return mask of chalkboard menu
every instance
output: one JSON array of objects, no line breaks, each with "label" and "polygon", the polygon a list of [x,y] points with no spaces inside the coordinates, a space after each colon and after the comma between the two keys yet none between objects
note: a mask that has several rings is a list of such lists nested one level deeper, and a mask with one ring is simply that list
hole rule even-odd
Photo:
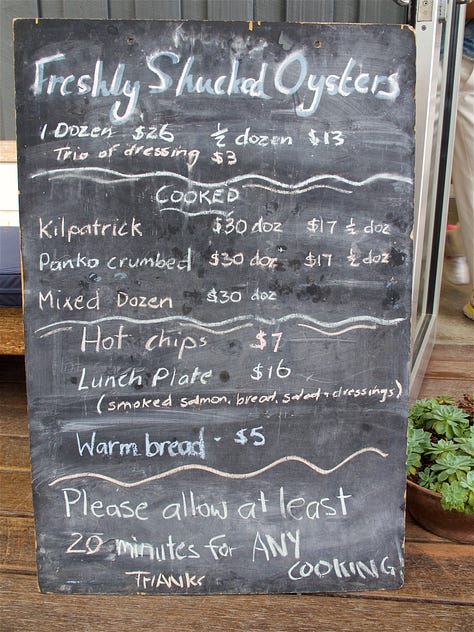
[{"label": "chalkboard menu", "polygon": [[39,580],[41,590],[68,593],[185,593],[308,592],[399,588],[403,580],[405,430],[408,380],[414,137],[414,39],[410,28],[376,25],[103,21],[19,20],[15,22],[16,86],[28,395]]}]

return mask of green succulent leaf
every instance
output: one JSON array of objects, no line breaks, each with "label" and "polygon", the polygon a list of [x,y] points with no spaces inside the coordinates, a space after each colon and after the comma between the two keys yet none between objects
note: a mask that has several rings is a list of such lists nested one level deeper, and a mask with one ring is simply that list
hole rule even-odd
[{"label": "green succulent leaf", "polygon": [[452,453],[456,453],[460,448],[457,444],[452,441],[441,439],[436,443],[431,443],[429,447],[426,449],[426,453],[435,459],[448,454]]},{"label": "green succulent leaf", "polygon": [[419,467],[421,467],[421,455],[424,454],[430,443],[431,434],[423,429],[416,428],[415,429],[410,421],[408,425],[407,444],[407,475],[414,474]]},{"label": "green succulent leaf", "polygon": [[448,440],[462,436],[464,431],[469,427],[469,422],[468,415],[456,406],[443,404],[433,408],[426,418],[425,423],[426,428],[434,430],[438,435],[445,436]]},{"label": "green succulent leaf", "polygon": [[438,482],[437,475],[428,467],[418,473],[418,483],[423,487],[430,490],[435,491],[439,491],[440,486]]},{"label": "green succulent leaf", "polygon": [[[465,439],[474,441],[474,420],[469,427],[465,431],[462,438]],[[454,439],[457,440],[459,439]]]},{"label": "green succulent leaf", "polygon": [[445,454],[447,455],[440,456],[431,467],[432,471],[437,473],[438,481],[442,482],[446,481],[451,482],[455,481],[466,480],[467,474],[474,466],[474,459],[466,454]]},{"label": "green succulent leaf", "polygon": [[432,400],[424,399],[420,399],[413,403],[409,411],[409,422],[416,428],[422,427],[425,415],[431,411],[433,405]]},{"label": "green succulent leaf", "polygon": [[440,489],[442,495],[441,502],[442,507],[447,510],[451,510],[464,511],[468,498],[468,491],[462,487],[460,483],[456,481],[452,483],[443,483]]},{"label": "green succulent leaf", "polygon": [[468,454],[474,457],[474,425],[471,425],[464,433],[462,437],[455,437],[454,442],[459,445],[459,449]]},{"label": "green succulent leaf", "polygon": [[474,470],[471,470],[471,471],[467,473],[466,479],[462,481],[460,481],[460,485],[464,488],[468,490],[473,494],[474,494]]}]

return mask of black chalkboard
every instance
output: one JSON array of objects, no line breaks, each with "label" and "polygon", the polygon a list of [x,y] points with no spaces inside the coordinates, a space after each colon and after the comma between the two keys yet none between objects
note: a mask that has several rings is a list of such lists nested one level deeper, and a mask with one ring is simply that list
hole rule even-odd
[{"label": "black chalkboard", "polygon": [[409,27],[375,25],[21,20],[15,21],[16,85],[28,396],[40,590],[70,593],[120,593],[309,592],[397,588],[403,581],[405,423],[408,381],[414,138],[414,37]]}]

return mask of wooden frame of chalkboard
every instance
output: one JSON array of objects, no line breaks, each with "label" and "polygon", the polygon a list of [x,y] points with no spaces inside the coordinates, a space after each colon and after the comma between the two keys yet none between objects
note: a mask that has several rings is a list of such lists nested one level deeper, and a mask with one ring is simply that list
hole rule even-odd
[{"label": "wooden frame of chalkboard", "polygon": [[405,445],[409,354],[414,143],[414,36],[409,27],[374,25],[62,20],[17,20],[15,26],[16,88],[28,399],[40,590],[68,593],[117,593],[310,592],[398,588],[403,580]]}]

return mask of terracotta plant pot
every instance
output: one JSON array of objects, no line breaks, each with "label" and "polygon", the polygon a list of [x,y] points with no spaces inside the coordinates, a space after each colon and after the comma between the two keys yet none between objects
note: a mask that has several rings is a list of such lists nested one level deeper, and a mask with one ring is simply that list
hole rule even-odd
[{"label": "terracotta plant pot", "polygon": [[407,483],[407,508],[412,517],[422,526],[426,529],[435,534],[461,543],[474,544],[474,514],[468,514],[456,511],[448,511],[442,508],[441,503],[441,495],[420,486],[408,480]]}]

